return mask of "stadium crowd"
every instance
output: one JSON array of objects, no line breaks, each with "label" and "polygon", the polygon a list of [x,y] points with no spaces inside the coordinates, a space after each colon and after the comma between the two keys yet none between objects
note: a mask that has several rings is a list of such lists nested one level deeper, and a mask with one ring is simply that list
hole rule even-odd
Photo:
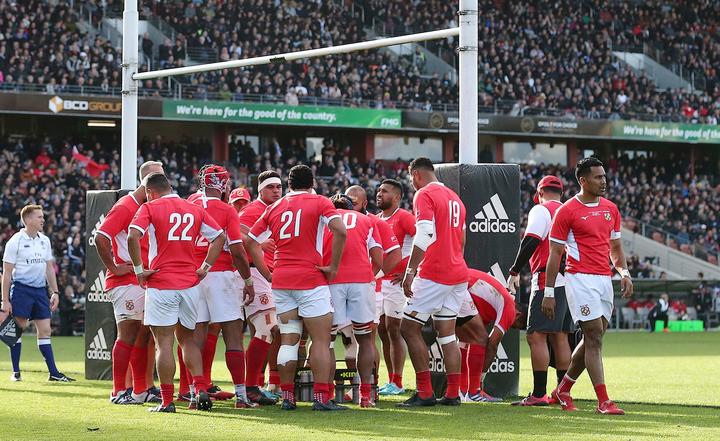
[{"label": "stadium crowd", "polygon": [[[650,2],[638,8],[621,2],[543,2],[514,1],[481,1],[480,56],[481,106],[489,110],[516,113],[539,112],[562,116],[590,118],[658,118],[715,124],[720,116],[720,90],[717,74],[720,46],[712,2]],[[416,32],[455,25],[455,4],[430,0],[412,2],[367,0],[355,2],[364,8],[364,20],[332,1],[301,2],[185,0],[165,3],[146,0],[140,3],[142,17],[160,17],[176,30],[176,41],[167,40],[156,48],[150,38],[142,37],[143,68],[181,66],[191,51],[198,61],[226,60],[354,42],[367,38],[364,29],[375,18],[388,34]],[[183,95],[190,98],[326,104],[335,103],[356,106],[440,109],[457,104],[457,89],[448,77],[422,75],[426,56],[397,57],[381,51],[372,51],[247,70],[233,70],[183,77]],[[79,29],[80,14],[67,4],[35,0],[20,2],[0,0],[0,87],[9,90],[31,86],[48,93],[88,92],[118,93],[120,85],[120,50],[101,37],[93,38]],[[645,46],[660,50],[663,58],[671,57],[697,78],[698,93],[657,89],[650,78],[639,76],[612,55],[612,50]],[[89,0],[83,3],[94,12],[91,22],[97,26],[104,13],[120,8],[122,2]],[[144,96],[166,96],[172,93],[164,79],[143,83]],[[456,41],[452,39],[429,43],[428,47],[452,58]]]}]

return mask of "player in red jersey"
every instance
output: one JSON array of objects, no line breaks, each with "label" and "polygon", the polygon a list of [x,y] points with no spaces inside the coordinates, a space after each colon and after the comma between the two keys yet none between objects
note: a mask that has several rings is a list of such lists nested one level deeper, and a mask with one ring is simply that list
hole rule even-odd
[{"label": "player in red jersey", "polygon": [[[206,276],[198,285],[201,294],[198,306],[197,325],[194,332],[196,343],[200,349],[205,345],[209,321],[220,325],[226,348],[225,359],[234,384],[235,408],[255,407],[255,403],[248,400],[245,384],[245,360],[243,346],[244,306],[252,301],[254,296],[253,281],[243,245],[240,221],[234,208],[222,200],[223,195],[229,190],[230,175],[224,167],[215,165],[206,165],[198,175],[201,190],[205,196],[197,199],[192,203],[203,208],[225,232],[227,241],[225,247]],[[195,245],[196,264],[201,265],[207,254],[209,244],[203,237],[199,237]],[[236,268],[243,280],[243,288],[239,283]],[[275,400],[265,400],[260,404],[275,404]],[[205,372],[206,381],[209,381],[209,372]]]},{"label": "player in red jersey", "polygon": [[[490,274],[473,269],[468,269],[468,291],[470,295],[466,297],[459,314],[458,323],[466,321],[466,317],[478,314],[480,324],[490,324],[492,328],[489,335],[485,329],[479,330],[473,320],[458,326],[458,339],[469,344],[462,360],[461,384],[468,382],[468,389],[467,400],[477,402],[499,402],[503,399],[492,397],[484,391],[482,385],[482,377],[495,361],[504,334],[513,326],[516,318],[515,300],[502,283]],[[480,335],[480,342],[466,338],[467,331],[471,336]],[[486,335],[481,335],[484,330]]]},{"label": "player in red jersey", "polygon": [[[374,287],[371,283],[382,265],[382,252],[380,235],[374,228],[374,223],[369,217],[352,209],[352,201],[347,195],[336,195],[331,198],[332,203],[338,210],[347,231],[347,238],[343,254],[336,277],[329,283],[334,311],[332,324],[335,330],[348,322],[352,322],[352,332],[358,344],[357,367],[361,380],[360,391],[361,395],[360,406],[364,408],[375,407],[371,400],[372,372],[375,357],[374,342],[371,338],[375,311]],[[329,266],[331,262],[333,236],[331,231],[324,237],[324,265]]]},{"label": "player in red jersey", "polygon": [[467,292],[467,268],[463,255],[465,240],[465,206],[457,195],[437,180],[432,162],[427,158],[420,157],[411,162],[409,169],[416,192],[414,199],[414,206],[416,221],[416,233],[411,254],[402,284],[405,295],[409,299],[405,307],[401,328],[417,378],[417,392],[399,407],[432,406],[436,404],[430,380],[428,351],[420,330],[431,316],[443,351],[448,384],[446,394],[439,402],[443,405],[460,405],[459,390],[461,356],[454,332],[456,318]]},{"label": "player in red jersey", "polygon": [[230,192],[228,199],[228,203],[235,209],[236,213],[238,213],[248,205],[251,201],[251,197],[250,193],[247,188],[242,187],[238,187]]},{"label": "player in red jersey", "polygon": [[602,197],[606,191],[607,181],[603,163],[597,159],[592,157],[579,160],[576,169],[576,177],[581,187],[581,192],[566,202],[556,213],[550,233],[551,248],[546,270],[546,280],[542,310],[552,320],[555,312],[554,288],[563,251],[567,252],[566,279],[566,290],[568,305],[573,319],[582,328],[583,338],[574,351],[567,373],[551,395],[566,410],[575,410],[570,393],[571,387],[586,368],[595,389],[598,400],[597,412],[603,414],[621,415],[625,412],[609,399],[605,384],[602,359],[602,340],[612,314],[614,298],[609,259],[621,276],[621,290],[624,298],[629,298],[633,292],[633,286],[620,239],[621,229],[621,218],[617,205]]},{"label": "player in red jersey", "polygon": [[[268,395],[260,389],[264,383],[264,374],[266,361],[270,368],[269,389],[274,392],[279,388],[280,380],[277,365],[277,356],[280,345],[279,332],[277,326],[277,318],[271,285],[261,274],[250,258],[251,272],[255,286],[256,297],[251,304],[244,306],[252,337],[248,346],[246,382],[248,389],[248,397],[255,402],[259,402],[268,398],[277,398],[271,391]],[[254,224],[263,214],[266,209],[282,197],[282,186],[280,175],[274,171],[264,171],[258,177],[258,198],[243,208],[239,213],[239,219],[243,233],[247,235]],[[273,268],[275,247],[273,239],[269,239],[262,244],[264,262],[271,272]]]},{"label": "player in red jersey", "polygon": [[547,395],[547,372],[550,361],[548,341],[552,347],[555,358],[556,375],[558,384],[566,373],[570,361],[571,351],[567,334],[575,330],[567,306],[564,277],[560,272],[555,283],[555,299],[556,303],[555,316],[552,321],[542,313],[541,306],[545,281],[545,270],[550,250],[549,237],[553,217],[562,204],[563,185],[560,179],[551,175],[542,178],[537,185],[537,190],[533,199],[536,204],[529,212],[526,230],[515,261],[509,271],[508,286],[514,294],[519,286],[519,273],[529,260],[532,274],[532,284],[528,313],[526,338],[530,348],[534,385],[532,393],[523,399],[511,404],[523,406],[546,406],[551,403]]},{"label": "player in red jersey", "polygon": [[[372,336],[372,341],[376,341],[379,327],[383,313],[383,298],[381,290],[381,279],[385,273],[390,271],[397,266],[401,259],[401,250],[397,240],[389,224],[380,220],[378,216],[367,212],[368,199],[366,190],[358,185],[347,188],[345,194],[353,201],[353,210],[357,211],[364,214],[368,214],[374,223],[374,227],[379,233],[384,253],[383,256],[383,266],[380,272],[375,275],[376,279],[373,283],[375,290],[375,314],[374,325]],[[374,385],[377,387],[380,362],[380,353],[374,345],[375,355],[375,372]],[[349,345],[345,345],[346,355],[350,349]]]},{"label": "player in red jersey", "polygon": [[416,230],[414,217],[411,213],[399,207],[402,196],[402,186],[398,181],[391,179],[386,179],[379,185],[376,195],[376,202],[379,209],[378,217],[391,226],[401,248],[402,261],[381,279],[381,293],[383,300],[383,316],[378,330],[381,338],[386,365],[389,371],[389,382],[379,390],[381,395],[396,395],[404,393],[402,378],[406,355],[404,342],[400,330],[401,319],[406,299],[400,284],[408,262]]},{"label": "player in red jersey", "polygon": [[[102,221],[94,237],[97,251],[100,258],[107,270],[105,277],[105,290],[112,300],[118,335],[112,350],[113,391],[109,400],[115,404],[139,404],[145,402],[158,402],[160,398],[153,391],[149,391],[145,373],[148,363],[148,340],[151,332],[142,324],[144,309],[144,289],[140,287],[133,272],[127,248],[127,230],[135,214],[141,205],[146,202],[145,186],[141,184],[136,190],[120,198]],[[162,164],[158,162],[150,161],[140,165],[139,172],[141,182],[147,176],[157,173],[164,174]],[[126,387],[126,380],[129,365],[132,373],[132,394]],[[147,258],[148,244],[146,239],[141,242],[144,263]]]},{"label": "player in red jersey", "polygon": [[[272,288],[278,314],[281,345],[278,356],[284,410],[295,410],[294,384],[299,342],[304,325],[317,348],[329,348],[332,323],[332,307],[328,282],[334,279],[338,270],[346,238],[346,231],[338,212],[327,198],[310,193],[314,183],[313,171],[305,165],[296,165],[289,171],[288,184],[291,191],[284,197],[268,208],[250,230],[247,248],[255,264],[266,279],[272,281]],[[309,352],[314,380],[314,410],[340,410],[348,408],[336,404],[331,399],[330,357],[329,350],[318,350]],[[260,245],[271,237],[277,245],[275,253],[274,270],[271,274],[264,262]],[[331,265],[322,266],[322,246],[325,224],[332,231],[333,237]]]},{"label": "player in red jersey", "polygon": [[[207,274],[222,250],[226,238],[218,224],[201,208],[186,201],[171,193],[171,187],[166,177],[160,173],[148,176],[145,184],[148,203],[142,205],[131,222],[128,235],[128,249],[139,284],[146,288],[144,323],[150,326],[156,342],[156,364],[161,383],[162,403],[151,411],[162,412],[174,412],[174,384],[175,363],[173,353],[174,333],[183,349],[184,360],[193,377],[196,395],[192,397],[191,406],[203,410],[209,410],[212,406],[207,390],[207,385],[202,372],[202,361],[200,351],[193,341],[193,333],[196,323],[200,292],[197,285]],[[206,258],[201,267],[197,269],[194,245],[200,236],[211,242]],[[149,242],[149,269],[145,269],[141,257],[140,239],[147,234]]]}]

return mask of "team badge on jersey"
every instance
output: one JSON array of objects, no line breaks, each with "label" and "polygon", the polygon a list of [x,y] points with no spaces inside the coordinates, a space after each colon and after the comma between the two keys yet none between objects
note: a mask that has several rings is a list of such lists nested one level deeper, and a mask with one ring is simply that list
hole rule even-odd
[{"label": "team badge on jersey", "polygon": [[605,213],[605,215],[604,216],[607,221],[611,221],[612,218],[611,217],[610,213]]},{"label": "team badge on jersey", "polygon": [[260,297],[260,303],[263,305],[267,305],[269,302],[269,298],[267,294],[261,294]]},{"label": "team badge on jersey", "polygon": [[134,310],[134,301],[132,300],[126,300],[125,303],[125,307],[127,311],[131,311]]},{"label": "team badge on jersey", "polygon": [[580,313],[583,315],[581,316],[586,316],[590,315],[591,312],[589,307],[586,303],[586,305],[581,305],[580,308]]}]

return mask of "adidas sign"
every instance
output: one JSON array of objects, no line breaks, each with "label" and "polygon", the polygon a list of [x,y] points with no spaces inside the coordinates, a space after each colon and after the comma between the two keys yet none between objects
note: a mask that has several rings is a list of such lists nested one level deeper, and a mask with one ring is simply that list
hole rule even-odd
[{"label": "adidas sign", "polygon": [[491,197],[489,202],[483,206],[482,210],[475,214],[473,221],[469,225],[470,231],[474,233],[516,233],[516,223],[510,221],[504,206],[498,194],[497,193]]},{"label": "adidas sign", "polygon": [[494,360],[489,369],[489,372],[494,373],[510,373],[515,372],[515,364],[512,360],[511,362],[501,342],[499,343],[495,360]]},{"label": "adidas sign", "polygon": [[95,245],[95,235],[105,218],[105,214],[101,214],[99,219],[94,228],[90,233],[88,237],[88,243],[89,245],[94,247]]},{"label": "adidas sign", "polygon": [[90,344],[86,354],[87,359],[92,360],[96,360],[111,361],[111,353],[108,349],[107,342],[102,328],[100,328]]},{"label": "adidas sign", "polygon": [[101,270],[91,287],[86,299],[87,302],[112,302],[111,296],[109,292],[105,292],[105,272]]}]

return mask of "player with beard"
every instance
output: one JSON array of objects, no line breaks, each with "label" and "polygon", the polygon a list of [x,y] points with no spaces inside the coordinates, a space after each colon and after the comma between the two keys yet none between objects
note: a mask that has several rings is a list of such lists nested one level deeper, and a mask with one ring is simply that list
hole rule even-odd
[{"label": "player with beard", "polygon": [[566,292],[569,309],[573,319],[582,329],[583,337],[573,353],[568,371],[557,388],[551,394],[566,411],[576,410],[570,392],[576,380],[587,369],[598,399],[597,413],[622,416],[625,412],[609,399],[605,383],[602,356],[602,341],[612,314],[614,297],[609,260],[621,276],[621,291],[624,298],[632,296],[633,286],[621,242],[621,216],[616,205],[603,197],[607,188],[607,180],[603,163],[596,158],[590,157],[578,161],[575,174],[582,191],[562,205],[556,213],[550,233],[550,253],[546,269],[546,283],[542,305],[543,312],[552,320],[555,315],[556,303],[554,298],[556,281],[563,252],[567,252],[566,279]]}]

